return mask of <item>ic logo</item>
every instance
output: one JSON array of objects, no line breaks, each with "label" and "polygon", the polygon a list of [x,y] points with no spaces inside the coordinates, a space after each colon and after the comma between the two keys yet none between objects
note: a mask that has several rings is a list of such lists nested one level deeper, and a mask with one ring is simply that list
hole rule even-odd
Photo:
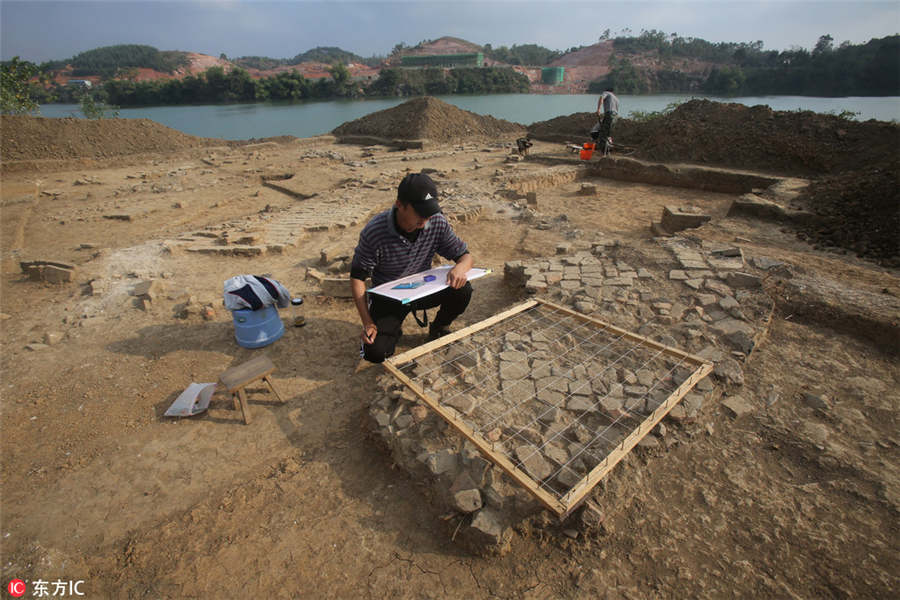
[{"label": "ic logo", "polygon": [[9,582],[8,586],[8,590],[9,594],[16,598],[21,597],[26,593],[26,586],[25,582],[19,579],[14,579]]}]

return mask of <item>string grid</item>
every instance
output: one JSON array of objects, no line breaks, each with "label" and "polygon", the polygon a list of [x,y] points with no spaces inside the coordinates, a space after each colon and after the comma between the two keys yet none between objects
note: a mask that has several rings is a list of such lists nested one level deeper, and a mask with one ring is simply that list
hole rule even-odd
[{"label": "string grid", "polygon": [[533,481],[536,487],[565,505],[572,497],[574,489],[596,484],[590,474],[610,465],[611,455],[633,445],[652,429],[651,420],[658,421],[708,370],[708,365],[692,356],[549,303],[541,302],[395,367],[424,398],[439,405],[451,423],[494,453],[503,457]]}]

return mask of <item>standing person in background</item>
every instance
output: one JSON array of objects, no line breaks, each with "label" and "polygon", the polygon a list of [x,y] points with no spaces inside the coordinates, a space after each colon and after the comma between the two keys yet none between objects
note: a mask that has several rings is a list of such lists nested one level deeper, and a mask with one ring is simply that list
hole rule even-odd
[{"label": "standing person in background", "polygon": [[619,101],[617,97],[614,93],[614,88],[611,86],[606,89],[598,100],[597,109],[598,123],[591,131],[591,137],[596,143],[598,139],[603,141],[604,147],[604,155],[608,154],[609,146],[611,143],[611,134],[614,121],[618,114],[619,105]]}]

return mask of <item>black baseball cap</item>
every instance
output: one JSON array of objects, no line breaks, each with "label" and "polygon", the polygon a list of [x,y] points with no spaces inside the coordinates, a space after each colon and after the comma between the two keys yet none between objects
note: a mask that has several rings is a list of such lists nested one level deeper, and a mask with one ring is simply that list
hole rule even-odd
[{"label": "black baseball cap", "polygon": [[442,211],[438,203],[436,186],[432,179],[425,173],[412,173],[405,176],[398,186],[398,200],[405,204],[411,204],[418,215],[422,218],[426,219]]}]

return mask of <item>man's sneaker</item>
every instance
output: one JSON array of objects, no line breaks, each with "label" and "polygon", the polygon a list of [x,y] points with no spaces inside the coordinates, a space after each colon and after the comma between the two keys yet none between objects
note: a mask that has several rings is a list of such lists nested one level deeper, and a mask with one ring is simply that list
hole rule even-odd
[{"label": "man's sneaker", "polygon": [[435,327],[432,325],[429,329],[428,341],[432,341],[444,336],[450,333],[449,329],[445,327]]}]

